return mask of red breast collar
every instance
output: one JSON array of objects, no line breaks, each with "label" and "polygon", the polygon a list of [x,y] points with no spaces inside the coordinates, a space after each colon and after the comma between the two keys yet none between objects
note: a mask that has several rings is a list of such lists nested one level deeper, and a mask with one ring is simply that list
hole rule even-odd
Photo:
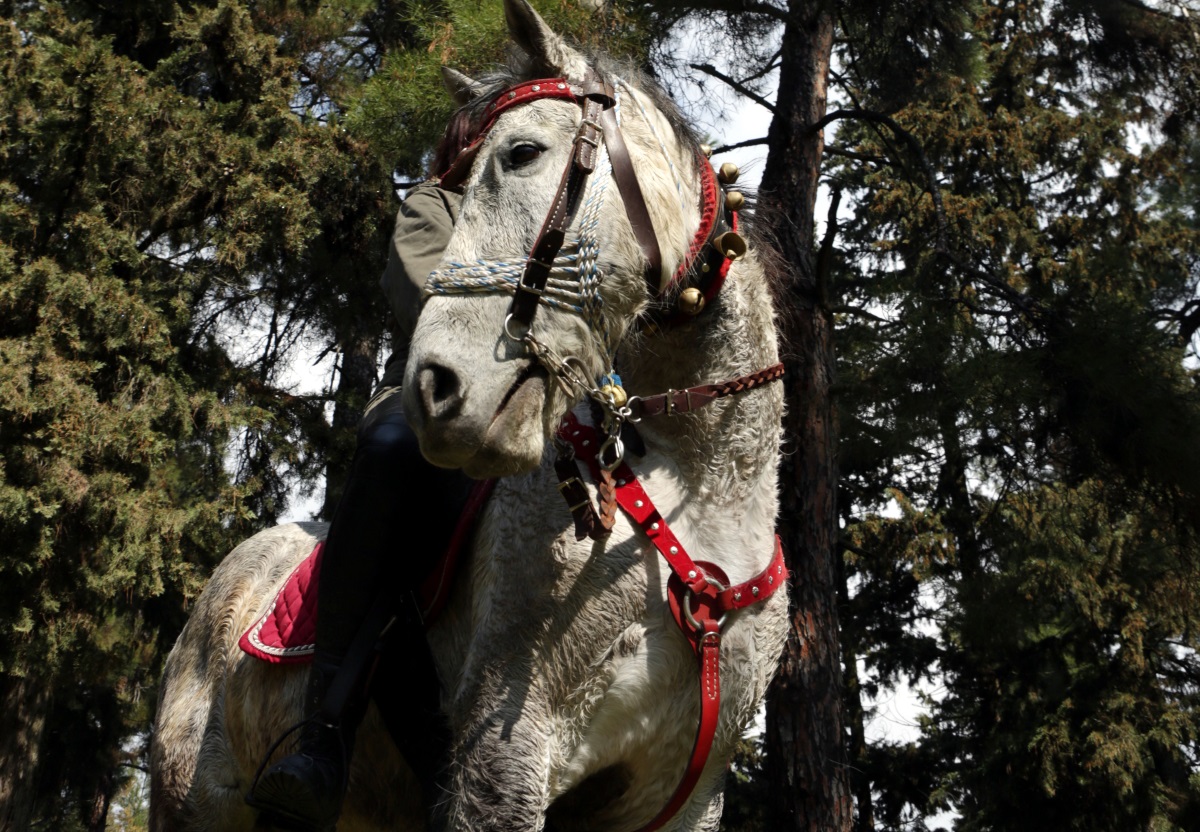
[{"label": "red breast collar", "polygon": [[729,613],[765,601],[786,583],[788,576],[778,535],[771,560],[763,571],[748,581],[732,586],[724,572],[715,564],[692,560],[627,463],[622,462],[610,472],[602,470],[597,458],[601,435],[592,427],[582,424],[571,413],[561,423],[558,437],[572,447],[576,457],[586,462],[593,478],[601,490],[612,487],[616,502],[659,552],[670,567],[671,573],[668,583],[668,604],[678,625],[698,658],[700,667],[701,718],[693,748],[680,782],[666,805],[640,832],[654,832],[669,822],[689,798],[706,765],[718,724],[720,708],[720,650],[723,626]]}]

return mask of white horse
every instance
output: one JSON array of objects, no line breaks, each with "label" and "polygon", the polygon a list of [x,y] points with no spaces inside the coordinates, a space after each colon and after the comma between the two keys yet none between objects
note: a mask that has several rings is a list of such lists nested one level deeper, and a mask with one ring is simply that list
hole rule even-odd
[{"label": "white horse", "polygon": [[[707,165],[670,103],[639,80],[587,59],[556,36],[523,0],[507,0],[510,31],[526,58],[508,76],[478,83],[457,75],[455,92],[486,119],[493,107],[501,113],[460,166],[469,165],[459,220],[418,322],[406,371],[406,408],[428,459],[479,478],[499,477],[444,613],[430,631],[453,738],[437,825],[451,830],[643,830],[716,830],[726,769],[736,742],[760,703],[785,638],[787,597],[767,589],[778,578],[774,529],[782,396],[779,384],[728,384],[703,408],[684,391],[656,401],[651,395],[746,378],[778,362],[769,286],[753,250],[730,265],[723,287],[704,304],[689,282],[712,289],[711,251],[694,256],[704,234]],[[266,608],[289,571],[325,532],[321,524],[296,524],[265,531],[235,549],[215,572],[167,662],[152,750],[152,829],[161,830],[249,830],[257,820],[242,799],[272,738],[301,718],[304,668],[269,666],[240,653],[237,638]],[[511,316],[510,302],[570,160],[578,151],[584,111],[575,99],[529,92],[538,77],[577,91],[600,78],[621,129],[662,259],[647,291],[646,224],[635,234],[625,190],[615,185],[611,119],[595,152],[597,159],[534,315]],[[555,472],[555,432],[570,411],[612,463],[623,438],[626,461],[645,493],[624,498],[607,534],[579,540]],[[701,663],[669,607],[671,557],[686,557],[719,567],[747,598],[726,614],[718,639],[700,639],[703,655],[719,665],[719,715],[707,758],[693,760],[702,713]],[[425,829],[418,787],[371,709],[360,731],[340,831]],[[660,524],[673,530],[683,555],[655,547]],[[580,469],[591,505],[608,506],[583,465]],[[641,448],[618,428],[637,417]],[[694,786],[678,790],[687,767],[695,767]],[[659,514],[635,520],[644,500]],[[505,106],[510,88],[529,100]],[[705,579],[681,575],[700,594]],[[705,685],[713,685],[717,667],[705,667]]]}]

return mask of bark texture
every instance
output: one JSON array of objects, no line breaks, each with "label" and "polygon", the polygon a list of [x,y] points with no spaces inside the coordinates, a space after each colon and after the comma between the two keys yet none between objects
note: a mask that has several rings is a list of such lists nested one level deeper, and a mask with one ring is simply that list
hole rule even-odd
[{"label": "bark texture", "polygon": [[852,806],[841,715],[842,680],[838,642],[836,512],[836,425],[831,393],[834,365],[832,321],[824,302],[824,286],[816,255],[814,214],[823,146],[823,133],[810,127],[825,115],[827,78],[833,37],[833,16],[825,3],[791,0],[783,37],[778,100],[768,138],[769,150],[758,207],[792,273],[784,288],[782,329],[784,334],[788,412],[785,418],[785,461],[782,479],[781,528],[792,578],[793,609],[788,644],[768,698],[766,746],[770,799],[768,828],[775,830],[851,830]]},{"label": "bark texture", "polygon": [[0,679],[2,709],[0,713],[0,832],[17,832],[29,829],[35,816],[37,791],[36,786],[41,740],[46,724],[45,715],[49,705],[49,697],[46,687],[37,685],[26,678]]}]

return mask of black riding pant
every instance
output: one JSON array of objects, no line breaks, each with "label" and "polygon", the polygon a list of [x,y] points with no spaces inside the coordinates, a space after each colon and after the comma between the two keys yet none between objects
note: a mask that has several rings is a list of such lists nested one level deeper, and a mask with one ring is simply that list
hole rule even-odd
[{"label": "black riding pant", "polygon": [[379,593],[395,594],[400,605],[419,587],[446,548],[471,488],[471,480],[460,471],[437,468],[426,461],[420,452],[416,436],[406,422],[400,402],[399,388],[386,388],[375,396],[359,427],[357,444],[349,478],[335,513],[325,547],[319,585],[318,647],[324,654],[342,657],[358,630],[363,615]]},{"label": "black riding pant", "polygon": [[[333,519],[322,559],[318,601],[317,648],[319,655],[339,665],[363,626],[381,626],[365,619],[383,598],[396,618],[373,688],[377,696],[389,696],[388,703],[380,702],[380,709],[388,723],[391,714],[403,711],[416,718],[405,732],[418,747],[400,749],[417,755],[434,750],[420,747],[443,740],[439,737],[420,737],[422,719],[438,715],[438,685],[414,594],[445,550],[470,491],[471,481],[460,471],[437,468],[426,461],[419,451],[417,439],[405,419],[397,386],[378,391],[360,424],[349,478]],[[398,675],[407,681],[406,685],[388,684]],[[394,701],[397,694],[410,700],[402,703]]]}]

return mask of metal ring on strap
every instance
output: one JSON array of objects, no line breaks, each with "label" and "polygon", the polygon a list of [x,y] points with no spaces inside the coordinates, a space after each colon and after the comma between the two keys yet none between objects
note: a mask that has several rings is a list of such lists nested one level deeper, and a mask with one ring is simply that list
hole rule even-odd
[{"label": "metal ring on strap", "polygon": [[[691,609],[691,600],[694,594],[690,588],[686,588],[684,592],[683,602],[680,606],[687,621],[698,633],[704,633],[703,626],[694,616]],[[715,587],[718,594],[729,588],[718,580],[710,576],[706,576],[708,583]],[[717,621],[717,626],[718,630],[722,629],[729,613],[725,612]]]}]

